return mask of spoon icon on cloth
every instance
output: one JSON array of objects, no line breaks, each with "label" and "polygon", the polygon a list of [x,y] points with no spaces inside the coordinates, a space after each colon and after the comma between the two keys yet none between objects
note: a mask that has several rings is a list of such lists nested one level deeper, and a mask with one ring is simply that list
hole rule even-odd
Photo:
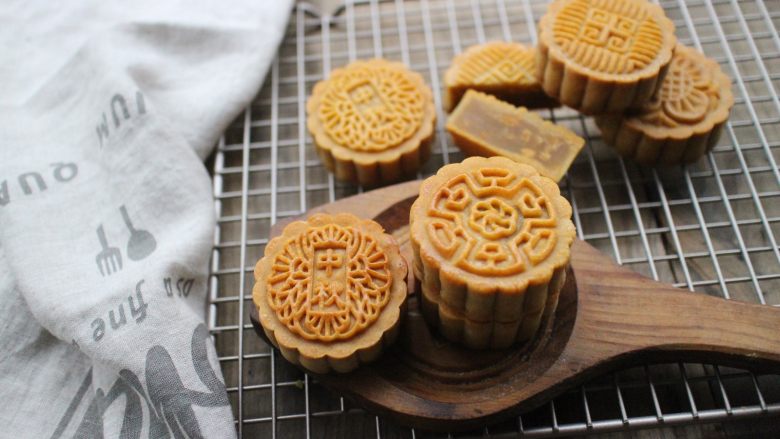
[{"label": "spoon icon on cloth", "polygon": [[120,206],[120,211],[126,226],[131,234],[127,244],[127,256],[134,261],[138,261],[147,257],[156,250],[156,241],[153,235],[148,231],[141,229],[136,229],[133,225],[125,206]]}]

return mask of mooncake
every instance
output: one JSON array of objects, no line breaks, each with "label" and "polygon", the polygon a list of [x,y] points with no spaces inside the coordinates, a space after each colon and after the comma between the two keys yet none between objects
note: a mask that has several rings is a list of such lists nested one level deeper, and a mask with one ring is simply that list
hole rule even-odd
[{"label": "mooncake", "polygon": [[539,21],[539,42],[537,48],[537,77],[546,93],[560,102],[585,114],[615,113],[645,104],[652,97],[665,75],[676,44],[675,28],[671,20],[666,17],[662,8],[645,0],[556,0],[548,6],[547,12]]},{"label": "mooncake", "polygon": [[[425,320],[434,327],[448,340],[476,349],[504,349],[516,343],[520,344],[531,340],[538,332],[541,324],[545,318],[555,311],[558,301],[560,289],[565,279],[563,271],[557,271],[551,283],[553,284],[548,295],[538,294],[532,299],[525,299],[528,301],[519,312],[519,317],[514,320],[491,320],[479,321],[466,318],[462,311],[457,310],[442,302],[439,294],[426,285],[421,285],[421,311]],[[530,300],[538,300],[532,304]]]},{"label": "mooncake", "polygon": [[497,155],[507,157],[521,163],[532,165],[543,175],[557,182],[562,178],[584,145],[584,139],[562,126],[551,123],[523,107],[515,107],[492,96],[469,89],[449,117],[446,126],[458,148],[468,155],[488,157]]},{"label": "mooncake", "polygon": [[329,78],[317,83],[307,103],[307,126],[313,138],[318,155],[326,167],[340,180],[368,187],[375,187],[415,177],[419,168],[430,157],[430,144],[434,136],[435,112],[432,92],[418,73],[408,70],[403,64],[379,59],[356,61],[343,68],[332,71]]},{"label": "mooncake", "polygon": [[623,115],[599,115],[595,120],[602,133],[605,142],[613,146],[621,155],[646,165],[673,165],[692,162],[701,157],[716,144],[734,101],[730,79],[720,68],[719,64],[692,48],[678,44],[667,75],[660,88],[652,100],[637,110]]},{"label": "mooncake", "polygon": [[304,221],[296,221],[285,227],[282,234],[268,242],[263,258],[256,265],[253,298],[265,334],[287,360],[314,373],[347,372],[378,357],[385,346],[393,342],[397,336],[407,297],[407,266],[394,239],[373,221],[343,213],[334,215],[316,214]]},{"label": "mooncake", "polygon": [[[458,317],[462,322],[483,322],[519,323],[529,316],[538,321],[549,298],[557,295],[564,281],[575,231],[571,218],[571,207],[554,181],[539,174],[534,168],[503,157],[471,157],[460,163],[448,165],[422,183],[419,196],[410,211],[410,236],[414,257],[413,269],[427,295],[428,302],[435,301],[449,315]],[[469,347],[495,347],[504,344],[475,336]]]},{"label": "mooncake", "polygon": [[472,46],[454,58],[450,67],[444,75],[444,109],[448,112],[453,110],[467,90],[475,90],[496,96],[500,99],[516,105],[522,105],[529,108],[550,107],[559,105],[544,93],[536,77],[535,50],[519,43],[499,41],[494,41],[483,44]]}]

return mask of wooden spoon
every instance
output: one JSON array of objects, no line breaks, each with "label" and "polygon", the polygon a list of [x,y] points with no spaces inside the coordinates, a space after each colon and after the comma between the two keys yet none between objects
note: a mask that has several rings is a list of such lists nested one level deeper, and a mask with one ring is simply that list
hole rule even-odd
[{"label": "wooden spoon", "polygon": [[[471,351],[448,342],[430,330],[419,313],[416,293],[418,286],[411,278],[409,310],[398,342],[376,362],[346,374],[321,375],[316,378],[326,386],[378,414],[390,417],[403,424],[423,429],[453,431],[480,427],[537,406],[593,376],[629,365],[673,361],[698,361],[780,372],[780,310],[768,306],[732,301],[684,291],[656,282],[615,264],[606,256],[582,240],[573,244],[571,264],[556,312],[543,326],[544,332],[534,343],[501,351]],[[420,181],[413,181],[369,192],[322,206],[309,212],[347,212],[375,219],[397,238],[407,260],[411,260],[408,233],[409,208],[416,197]],[[292,218],[271,228],[275,237]],[[262,337],[253,306],[252,321]]]}]

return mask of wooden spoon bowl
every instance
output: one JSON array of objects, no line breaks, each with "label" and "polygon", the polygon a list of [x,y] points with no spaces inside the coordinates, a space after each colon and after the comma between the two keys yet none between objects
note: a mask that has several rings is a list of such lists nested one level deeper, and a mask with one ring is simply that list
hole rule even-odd
[{"label": "wooden spoon bowl", "polygon": [[[775,334],[780,325],[780,310],[771,307],[726,300],[683,291],[651,280],[614,264],[612,260],[582,240],[573,244],[571,264],[556,311],[542,326],[540,335],[528,344],[499,351],[473,351],[446,341],[428,327],[418,311],[418,286],[411,275],[409,281],[409,305],[399,340],[378,361],[347,374],[318,375],[317,379],[326,386],[378,414],[390,417],[403,424],[427,430],[454,431],[481,427],[540,405],[567,389],[603,372],[638,363],[677,361],[704,361],[744,368],[780,370],[780,338]],[[409,209],[417,194],[420,181],[413,181],[365,193],[322,206],[310,212],[347,212],[374,219],[397,238],[407,262],[412,260],[408,234]],[[250,316],[257,333],[265,338],[257,320],[256,310],[253,306]],[[271,236],[277,236],[292,219],[272,227]]]}]

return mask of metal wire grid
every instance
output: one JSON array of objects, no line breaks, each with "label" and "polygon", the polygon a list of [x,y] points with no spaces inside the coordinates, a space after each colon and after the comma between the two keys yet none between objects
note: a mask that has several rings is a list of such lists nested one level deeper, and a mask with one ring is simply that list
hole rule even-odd
[{"label": "metal wire grid", "polygon": [[[496,39],[535,43],[535,22],[544,12],[547,1],[467,0],[375,1],[348,3],[335,16],[319,14],[314,7],[300,2],[294,11],[282,45],[263,88],[249,108],[226,131],[214,156],[214,193],[218,224],[215,231],[210,286],[209,326],[214,339],[241,437],[288,437],[337,436],[415,437],[425,435],[370,415],[329,392],[274,353],[253,332],[248,318],[254,262],[261,256],[271,225],[281,218],[297,215],[312,207],[358,191],[335,181],[319,162],[305,127],[305,100],[315,82],[326,77],[331,69],[357,59],[378,56],[400,60],[422,74],[434,90],[436,105],[441,108],[440,78],[453,56],[470,45]],[[719,145],[705,158],[690,167],[654,171],[623,161],[604,145],[592,121],[564,108],[541,113],[587,138],[586,146],[562,183],[562,190],[572,204],[579,236],[611,256],[618,262],[655,279],[706,294],[773,305],[780,305],[780,250],[775,237],[780,226],[780,169],[776,166],[780,149],[780,101],[777,90],[780,79],[780,2],[721,0],[686,2],[681,0],[660,3],[675,23],[680,40],[701,50],[719,62],[732,79],[736,103]],[[702,364],[647,365],[615,373],[568,392],[540,408],[477,434],[543,436],[714,421],[780,413],[780,377]],[[424,177],[463,157],[443,130],[443,117],[439,119],[433,157],[421,172]]]}]

